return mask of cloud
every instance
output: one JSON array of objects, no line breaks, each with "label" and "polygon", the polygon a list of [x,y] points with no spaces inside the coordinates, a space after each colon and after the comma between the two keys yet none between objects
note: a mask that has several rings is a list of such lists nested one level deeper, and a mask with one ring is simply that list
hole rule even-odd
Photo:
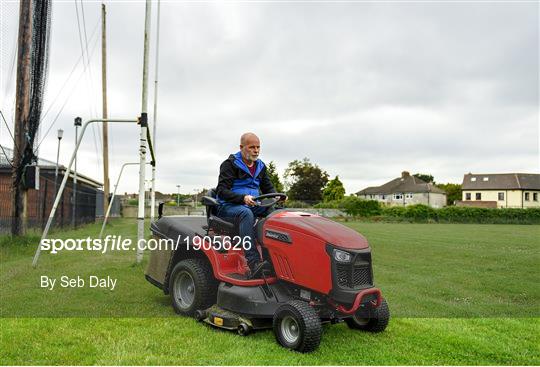
[{"label": "cloud", "polygon": [[[262,159],[275,162],[282,173],[291,160],[308,157],[332,175],[339,175],[349,193],[399,177],[402,170],[434,174],[436,181],[460,182],[466,172],[539,172],[538,77],[538,4],[532,3],[244,3],[163,2],[161,15],[159,85],[156,148],[158,155],[157,190],[175,193],[177,183],[186,191],[216,185],[219,163],[237,149],[240,134],[251,130],[261,135]],[[142,50],[144,3],[107,2],[108,26],[108,75],[109,117],[136,117],[141,111]],[[81,53],[73,3],[54,3],[48,103],[62,84]],[[71,132],[73,116],[101,115],[99,43],[91,62],[92,84],[88,74],[81,79],[55,126]],[[137,160],[138,127],[110,124],[111,182],[124,162]],[[88,175],[103,180],[91,130],[82,147],[79,169]],[[150,66],[149,113],[152,122],[156,10],[154,5]],[[86,3],[85,10],[88,38],[100,18],[99,3]],[[137,192],[137,168],[127,171],[119,191]],[[39,153],[50,159],[56,155],[56,140],[53,134],[47,137]],[[64,153],[73,145],[72,133],[66,133]],[[96,145],[100,129],[96,126]],[[44,129],[52,121],[44,120]],[[75,75],[83,75],[80,67]],[[51,109],[53,116],[59,107]]]}]

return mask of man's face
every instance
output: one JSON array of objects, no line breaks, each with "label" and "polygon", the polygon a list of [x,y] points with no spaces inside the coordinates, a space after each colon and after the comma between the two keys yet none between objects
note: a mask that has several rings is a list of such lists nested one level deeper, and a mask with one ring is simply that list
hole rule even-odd
[{"label": "man's face", "polygon": [[246,140],[244,145],[240,145],[241,154],[245,161],[250,162],[255,162],[258,158],[260,151],[260,142],[258,138],[256,137],[250,137]]}]

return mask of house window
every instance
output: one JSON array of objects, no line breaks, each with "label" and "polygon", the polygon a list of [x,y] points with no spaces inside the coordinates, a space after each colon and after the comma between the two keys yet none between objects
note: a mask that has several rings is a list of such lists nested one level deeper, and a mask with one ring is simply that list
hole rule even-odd
[{"label": "house window", "polygon": [[383,201],[384,200],[386,199],[386,195],[380,195],[380,197]]},{"label": "house window", "polygon": [[413,193],[407,193],[405,197],[408,199],[412,199],[413,197]]},{"label": "house window", "polygon": [[533,193],[533,201],[538,201],[538,193]]},{"label": "house window", "polygon": [[397,193],[393,194],[393,199],[396,200],[402,200],[403,198],[403,194],[401,193]]},{"label": "house window", "polygon": [[471,200],[471,193],[466,193],[465,196],[466,200]]},{"label": "house window", "polygon": [[498,195],[498,200],[500,201],[504,201],[504,192],[499,192]]},{"label": "house window", "polygon": [[489,180],[489,177],[483,177],[483,181],[486,182]]},{"label": "house window", "polygon": [[471,180],[471,182],[475,182],[476,181],[476,177],[472,177]]},{"label": "house window", "polygon": [[525,201],[529,201],[530,199],[530,194],[531,193],[527,192],[525,194]]},{"label": "house window", "polygon": [[476,193],[475,196],[476,201],[477,200],[481,200],[481,193]]}]

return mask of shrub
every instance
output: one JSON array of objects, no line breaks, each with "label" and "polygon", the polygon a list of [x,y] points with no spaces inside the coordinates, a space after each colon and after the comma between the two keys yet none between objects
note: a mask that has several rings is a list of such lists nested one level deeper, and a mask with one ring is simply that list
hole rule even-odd
[{"label": "shrub", "polygon": [[406,208],[405,216],[410,219],[414,221],[420,221],[437,220],[437,215],[435,210],[431,207],[425,205],[419,204],[408,206]]},{"label": "shrub", "polygon": [[406,207],[400,206],[393,206],[389,207],[383,207],[382,212],[383,216],[394,218],[405,218]]},{"label": "shrub", "polygon": [[341,207],[348,215],[368,217],[370,216],[379,215],[381,212],[381,208],[379,202],[372,200],[364,200],[357,197],[352,196],[348,196],[342,200]]},{"label": "shrub", "polygon": [[308,208],[313,207],[306,202],[294,200],[288,200],[290,201],[286,201],[284,205],[287,208]]},{"label": "shrub", "polygon": [[323,202],[318,203],[313,207],[316,208],[335,209],[342,209],[343,207],[343,199],[341,200],[334,200]]}]

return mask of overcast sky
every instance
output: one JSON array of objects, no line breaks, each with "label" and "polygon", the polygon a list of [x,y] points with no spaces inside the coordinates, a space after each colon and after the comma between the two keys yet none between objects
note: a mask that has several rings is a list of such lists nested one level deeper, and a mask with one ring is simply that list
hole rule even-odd
[{"label": "overcast sky", "polygon": [[[157,191],[174,193],[179,183],[184,194],[216,185],[220,162],[238,150],[239,135],[251,130],[261,137],[263,162],[275,161],[281,174],[291,160],[309,158],[332,176],[339,175],[348,194],[398,177],[403,170],[432,174],[437,182],[461,182],[464,173],[539,172],[539,6],[537,2],[508,3],[388,2],[229,2],[225,3],[168,1],[161,4],[157,132]],[[54,162],[57,148],[56,129],[65,129],[60,163],[66,165],[74,146],[73,117],[101,117],[100,2],[83,2],[90,66],[85,72],[81,61],[69,79],[68,75],[81,56],[75,1],[53,2],[50,65],[45,110],[50,109],[42,122],[39,155]],[[141,111],[144,11],[144,2],[117,1],[107,2],[108,102],[110,118],[135,118]],[[12,68],[17,31],[18,3],[1,1],[1,108],[10,124],[13,117],[15,74]],[[138,127],[110,123],[110,180],[113,185],[122,163],[138,161]],[[100,141],[101,126],[85,135],[78,165],[80,172],[103,182],[102,158],[95,153]],[[152,16],[149,112],[153,110],[157,1],[153,2]],[[129,167],[125,173],[118,192],[135,192],[138,188],[137,167]],[[4,123],[0,128],[0,143],[12,145]],[[64,103],[64,107],[49,135],[44,135]],[[81,4],[77,2],[82,27]]]}]

